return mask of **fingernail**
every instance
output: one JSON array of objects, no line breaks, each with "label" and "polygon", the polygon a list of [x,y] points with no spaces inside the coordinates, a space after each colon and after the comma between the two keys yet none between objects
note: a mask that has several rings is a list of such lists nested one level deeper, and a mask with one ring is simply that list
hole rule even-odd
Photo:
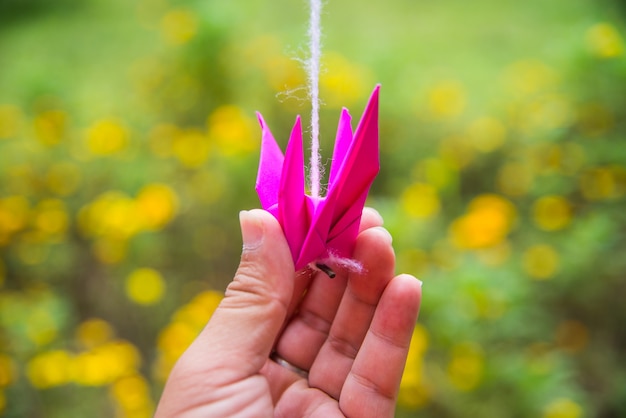
[{"label": "fingernail", "polygon": [[422,280],[416,278],[417,282],[418,281],[420,288],[421,288],[423,284]]},{"label": "fingernail", "polygon": [[381,226],[373,228],[383,233],[388,241],[389,245],[393,243],[393,238],[391,234],[388,230]]},{"label": "fingernail", "polygon": [[249,211],[241,211],[239,214],[243,245],[244,250],[247,249],[254,249],[259,247],[263,243],[264,227],[261,221],[250,213]]}]

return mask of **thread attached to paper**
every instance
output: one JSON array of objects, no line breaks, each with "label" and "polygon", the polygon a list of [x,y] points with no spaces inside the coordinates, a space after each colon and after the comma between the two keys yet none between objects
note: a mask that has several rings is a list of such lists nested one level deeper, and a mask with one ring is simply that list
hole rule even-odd
[{"label": "thread attached to paper", "polygon": [[306,65],[308,80],[308,87],[311,104],[311,149],[309,173],[310,192],[312,197],[316,198],[320,196],[321,173],[321,160],[319,146],[319,111],[320,107],[319,86],[320,63],[321,57],[321,0],[310,0],[310,18],[308,36],[309,34],[309,46],[310,54]]}]

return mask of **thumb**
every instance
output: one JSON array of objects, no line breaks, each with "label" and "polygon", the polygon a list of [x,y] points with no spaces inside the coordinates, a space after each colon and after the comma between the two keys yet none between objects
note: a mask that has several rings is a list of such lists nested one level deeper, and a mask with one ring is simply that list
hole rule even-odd
[{"label": "thumb", "polygon": [[265,363],[285,319],[293,290],[294,267],[290,251],[281,227],[275,218],[266,211],[257,209],[240,213],[243,247],[240,265],[233,280],[226,289],[225,296],[200,337],[206,338],[210,348],[212,361],[219,368],[243,373],[239,378],[257,373]]}]

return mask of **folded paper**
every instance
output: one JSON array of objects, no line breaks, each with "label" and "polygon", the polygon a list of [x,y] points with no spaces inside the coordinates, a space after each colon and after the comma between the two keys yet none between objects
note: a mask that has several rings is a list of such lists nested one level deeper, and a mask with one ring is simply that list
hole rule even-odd
[{"label": "folded paper", "polygon": [[262,116],[257,114],[262,130],[262,141],[256,188],[262,207],[274,215],[281,225],[290,248],[296,269],[300,269],[313,262],[317,263],[334,258],[351,258],[362,212],[370,187],[380,169],[379,156],[378,109],[379,87],[377,85],[371,96],[356,130],[352,131],[350,114],[346,109],[342,110],[339,122],[330,170],[326,196],[316,198],[305,193],[303,142],[301,120],[297,117],[284,156]]}]

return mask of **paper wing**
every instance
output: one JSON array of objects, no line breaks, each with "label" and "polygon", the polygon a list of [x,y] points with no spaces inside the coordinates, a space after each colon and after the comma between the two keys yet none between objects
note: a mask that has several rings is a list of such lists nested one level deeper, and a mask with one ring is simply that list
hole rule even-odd
[{"label": "paper wing", "polygon": [[[299,258],[304,240],[310,225],[309,200],[305,192],[303,142],[301,121],[298,117],[292,131],[287,147],[282,171],[278,196],[278,219],[290,247],[294,261]],[[297,269],[304,267],[298,265]]]},{"label": "paper wing", "polygon": [[277,217],[278,194],[284,159],[284,157],[269,128],[262,117],[260,113],[257,113],[257,117],[262,129],[262,139],[260,157],[255,189],[256,189],[262,207]]},{"label": "paper wing", "polygon": [[370,99],[354,136],[351,129],[349,113],[344,109],[340,119],[329,180],[329,187],[327,195],[315,210],[309,231],[296,265],[301,266],[322,257],[326,257],[331,253],[336,256],[350,257],[358,231],[363,207],[370,187],[380,169],[379,156],[378,107],[379,87],[377,86]]}]

